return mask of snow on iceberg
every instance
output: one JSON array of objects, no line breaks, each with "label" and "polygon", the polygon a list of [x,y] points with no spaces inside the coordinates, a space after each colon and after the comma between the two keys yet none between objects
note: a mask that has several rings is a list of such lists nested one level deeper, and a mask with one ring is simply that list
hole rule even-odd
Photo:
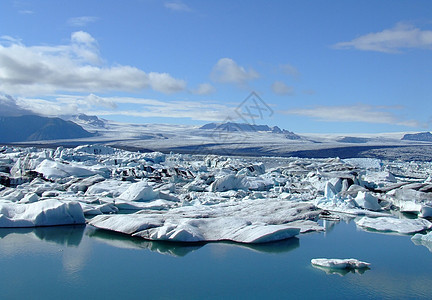
[{"label": "snow on iceberg", "polygon": [[294,236],[311,229],[311,222],[317,218],[319,211],[312,204],[295,202],[279,201],[268,199],[246,200],[238,202],[220,203],[209,206],[199,205],[176,207],[164,212],[143,210],[134,214],[124,215],[109,215],[97,216],[88,223],[100,229],[105,229],[141,237],[150,240],[162,240],[188,242],[215,241],[227,240],[243,243],[260,243],[281,240]]},{"label": "snow on iceberg", "polygon": [[335,259],[319,258],[317,259],[312,259],[311,262],[312,266],[316,268],[324,271],[328,274],[332,274],[345,275],[350,272],[363,274],[363,273],[370,268],[370,263],[365,262],[357,260],[352,258],[348,259]]},{"label": "snow on iceberg", "polygon": [[62,225],[85,224],[85,220],[82,208],[78,202],[63,202],[54,199],[50,199],[28,204],[10,203],[0,203],[0,227],[24,227],[47,226]]},{"label": "snow on iceberg", "polygon": [[159,193],[153,190],[153,188],[145,181],[139,181],[141,182],[137,182],[130,185],[127,190],[122,193],[119,197],[120,198],[124,200],[133,201],[147,201],[152,200],[158,197]]},{"label": "snow on iceberg", "polygon": [[359,220],[355,221],[357,225],[361,227],[366,229],[370,229],[383,232],[395,232],[403,234],[410,234],[423,231],[424,230],[432,228],[432,223],[424,219],[399,219],[391,217],[380,217],[376,218],[364,217]]},{"label": "snow on iceberg", "polygon": [[87,177],[91,176],[96,175],[96,172],[85,167],[74,164],[68,163],[64,163],[57,161],[46,159],[39,164],[36,168],[35,171],[44,175],[45,178],[53,179],[73,176],[78,177]]},{"label": "snow on iceberg", "polygon": [[217,179],[210,185],[210,191],[215,192],[224,192],[230,190],[246,189],[245,188],[245,177],[243,176],[238,176],[231,174],[230,174]]},{"label": "snow on iceberg", "polygon": [[311,262],[314,265],[320,266],[322,267],[340,269],[350,269],[354,268],[358,269],[363,268],[368,268],[370,267],[370,263],[365,262],[357,260],[352,258],[348,259],[332,259],[322,258],[318,258],[316,259],[312,259]]},{"label": "snow on iceberg", "polygon": [[365,192],[359,191],[356,198],[354,200],[358,207],[374,211],[378,211],[382,209],[378,202],[378,198],[377,198],[370,193],[369,192]]}]

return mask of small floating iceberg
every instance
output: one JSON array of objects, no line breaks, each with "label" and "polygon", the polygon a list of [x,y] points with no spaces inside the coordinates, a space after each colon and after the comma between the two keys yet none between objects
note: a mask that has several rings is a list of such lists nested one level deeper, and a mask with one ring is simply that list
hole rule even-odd
[{"label": "small floating iceberg", "polygon": [[432,252],[432,232],[430,232],[426,234],[416,234],[411,238],[412,242],[416,245],[421,245],[427,247],[430,252]]},{"label": "small floating iceberg", "polygon": [[424,230],[432,228],[432,223],[424,219],[399,219],[391,217],[380,217],[376,218],[364,217],[359,220],[355,221],[357,225],[363,228],[368,229],[384,232],[395,232],[403,234],[410,234],[420,232]]},{"label": "small floating iceberg", "polygon": [[347,259],[336,259],[318,258],[316,259],[312,259],[311,262],[312,266],[319,269],[324,271],[328,274],[334,274],[345,275],[350,272],[356,272],[362,274],[367,270],[370,269],[370,263],[364,262],[353,258]]}]

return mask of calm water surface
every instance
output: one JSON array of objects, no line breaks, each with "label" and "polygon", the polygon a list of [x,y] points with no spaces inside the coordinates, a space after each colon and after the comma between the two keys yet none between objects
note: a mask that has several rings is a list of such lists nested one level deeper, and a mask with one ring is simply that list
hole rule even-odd
[{"label": "calm water surface", "polygon": [[[426,247],[413,245],[409,236],[388,235],[357,230],[354,222],[342,222],[332,226],[327,222],[327,233],[313,233],[276,243],[253,246],[225,243],[214,243],[191,245],[149,242],[87,227],[62,227],[12,230],[0,229],[0,291],[2,299],[146,299],[189,299],[230,298],[234,299],[329,298],[333,299],[396,298],[432,298],[432,255]],[[311,266],[310,259],[319,257],[338,258],[355,258],[372,263],[371,269],[364,273],[328,274]]]}]

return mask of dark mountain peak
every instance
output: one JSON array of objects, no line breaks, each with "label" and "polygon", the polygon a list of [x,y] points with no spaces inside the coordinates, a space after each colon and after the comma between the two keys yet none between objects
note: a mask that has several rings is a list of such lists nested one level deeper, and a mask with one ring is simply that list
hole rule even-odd
[{"label": "dark mountain peak", "polygon": [[422,133],[409,134],[405,134],[402,138],[402,140],[408,140],[419,141],[423,141],[432,142],[432,134],[429,132],[420,132]]},{"label": "dark mountain peak", "polygon": [[105,122],[96,116],[92,116],[84,114],[80,114],[72,117],[72,120],[77,122],[76,123],[94,126],[94,127],[105,128]]},{"label": "dark mountain peak", "polygon": [[0,142],[6,143],[31,141],[46,140],[67,139],[82,138],[94,136],[95,135],[85,130],[80,126],[70,121],[66,121],[59,118],[52,118],[33,115],[23,115],[25,116],[9,117],[0,117]]},{"label": "dark mountain peak", "polygon": [[301,139],[301,137],[290,131],[284,129],[282,130],[277,126],[271,127],[267,125],[255,125],[244,123],[227,122],[225,123],[209,123],[204,125],[200,127],[200,129],[209,130],[218,130],[230,132],[267,132],[279,134],[285,134],[287,139]]}]

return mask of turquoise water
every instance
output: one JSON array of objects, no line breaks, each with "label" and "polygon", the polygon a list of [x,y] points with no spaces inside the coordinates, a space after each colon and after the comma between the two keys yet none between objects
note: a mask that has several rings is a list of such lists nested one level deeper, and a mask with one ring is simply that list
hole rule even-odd
[{"label": "turquoise water", "polygon": [[[426,247],[413,245],[409,236],[388,235],[357,230],[354,222],[341,222],[332,227],[327,223],[328,229],[326,233],[312,233],[277,243],[254,246],[225,243],[214,243],[191,245],[149,242],[87,227],[58,227],[14,230],[0,229],[0,290],[2,299],[180,299],[184,298],[191,299],[229,298],[234,299],[329,298],[333,299],[378,298],[432,298],[432,255]],[[311,266],[310,259],[319,257],[338,258],[355,258],[372,263],[371,269],[364,273],[328,274]]]}]

